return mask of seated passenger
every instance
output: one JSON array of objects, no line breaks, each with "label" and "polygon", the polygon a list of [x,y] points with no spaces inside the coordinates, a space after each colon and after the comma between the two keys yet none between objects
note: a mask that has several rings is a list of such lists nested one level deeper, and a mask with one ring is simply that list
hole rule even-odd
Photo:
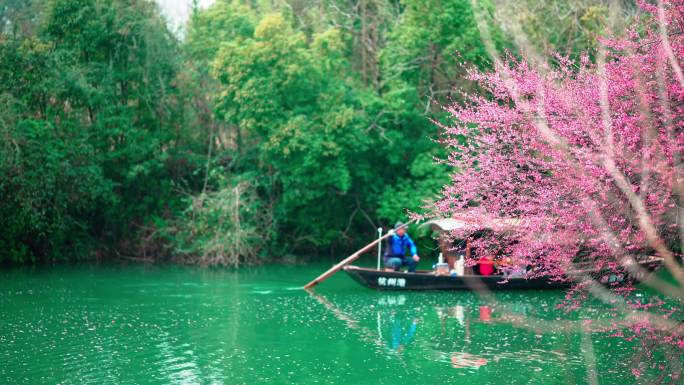
[{"label": "seated passenger", "polygon": [[[418,262],[420,259],[417,253],[417,249],[413,241],[406,232],[406,228],[402,222],[397,222],[394,227],[395,233],[388,238],[388,246],[385,253],[384,262],[386,268],[391,269],[398,272],[402,266],[407,266],[409,272],[415,272]],[[406,251],[410,252],[408,257],[406,257]]]},{"label": "seated passenger", "polygon": [[478,260],[478,266],[480,275],[485,276],[489,276],[493,274],[494,272],[494,262],[492,257],[490,256],[486,256],[481,258]]},{"label": "seated passenger", "polygon": [[524,278],[527,272],[526,266],[521,265],[519,262],[515,262],[509,257],[505,257],[507,258],[502,259],[498,265],[499,269],[505,278]]},{"label": "seated passenger", "polygon": [[526,267],[518,266],[508,266],[503,269],[502,268],[503,274],[506,278],[523,278],[525,277],[527,272],[525,268]]}]

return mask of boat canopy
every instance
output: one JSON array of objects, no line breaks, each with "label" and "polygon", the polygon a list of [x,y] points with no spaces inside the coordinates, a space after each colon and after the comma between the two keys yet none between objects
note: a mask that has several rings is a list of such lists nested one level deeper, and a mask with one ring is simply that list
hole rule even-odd
[{"label": "boat canopy", "polygon": [[443,219],[433,219],[421,225],[421,226],[430,226],[434,230],[442,232],[447,232],[464,229],[468,227],[468,223],[464,221],[452,218],[445,218]]},{"label": "boat canopy", "polygon": [[487,229],[498,231],[510,231],[522,226],[522,220],[515,218],[496,218],[485,220],[480,220],[476,221],[471,219],[461,218],[436,218],[422,224],[421,227],[428,226],[434,230],[440,232],[448,232],[460,230],[469,230],[473,231]]}]

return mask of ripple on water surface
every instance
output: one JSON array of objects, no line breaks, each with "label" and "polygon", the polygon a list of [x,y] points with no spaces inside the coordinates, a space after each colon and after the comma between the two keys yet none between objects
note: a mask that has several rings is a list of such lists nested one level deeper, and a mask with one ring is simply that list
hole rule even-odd
[{"label": "ripple on water surface", "polygon": [[583,317],[598,317],[605,313],[598,308],[569,316],[554,308],[564,296],[559,292],[498,293],[493,304],[468,293],[408,293],[375,292],[361,288],[341,273],[310,294],[300,289],[301,285],[325,268],[271,266],[240,271],[171,267],[141,267],[75,266],[45,269],[0,271],[0,380],[6,384],[63,383],[138,383],[143,384],[248,383],[448,383],[467,379],[469,384],[585,383],[596,368],[611,367],[610,378],[597,377],[605,383],[635,383],[625,366],[633,354],[633,344],[594,333],[587,336],[565,330],[538,331],[528,325],[533,320],[574,322]]}]

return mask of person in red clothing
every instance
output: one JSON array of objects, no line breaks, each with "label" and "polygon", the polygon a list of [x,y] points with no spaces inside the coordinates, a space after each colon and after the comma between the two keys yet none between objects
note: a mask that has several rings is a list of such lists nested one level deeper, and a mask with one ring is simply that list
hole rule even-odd
[{"label": "person in red clothing", "polygon": [[478,264],[480,275],[484,276],[488,276],[493,274],[494,272],[494,262],[492,257],[490,256],[487,256],[483,257],[478,260]]}]

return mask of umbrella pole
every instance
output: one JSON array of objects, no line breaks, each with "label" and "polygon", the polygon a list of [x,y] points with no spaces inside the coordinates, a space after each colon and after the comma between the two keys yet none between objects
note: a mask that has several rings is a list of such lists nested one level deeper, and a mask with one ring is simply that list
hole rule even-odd
[{"label": "umbrella pole", "polygon": [[[381,264],[382,244],[381,242],[378,242],[378,246],[377,263],[377,269],[380,270]],[[378,233],[378,238],[379,240],[382,239],[382,234],[383,230],[381,226],[377,229]]]}]

